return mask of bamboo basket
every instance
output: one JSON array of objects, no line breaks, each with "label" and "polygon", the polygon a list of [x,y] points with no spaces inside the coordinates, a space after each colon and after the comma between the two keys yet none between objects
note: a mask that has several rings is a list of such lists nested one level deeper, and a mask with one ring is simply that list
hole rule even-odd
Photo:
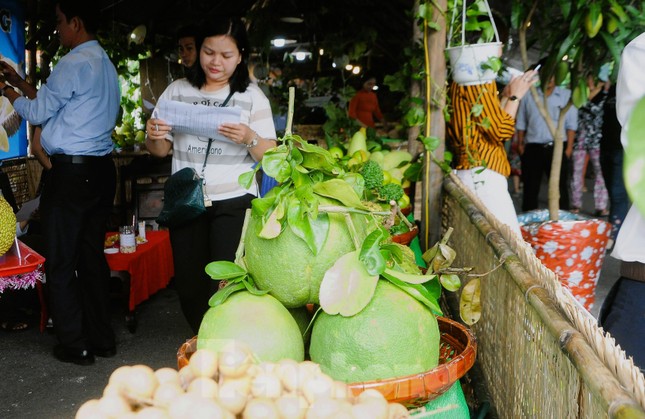
[{"label": "bamboo basket", "polygon": [[[481,320],[471,328],[478,342],[478,363],[491,404],[499,417],[576,418],[627,417],[645,418],[645,381],[640,371],[615,343],[612,337],[598,327],[595,319],[561,286],[554,273],[543,266],[526,243],[506,226],[498,222],[454,175],[444,181],[445,198],[443,205],[442,228],[454,227],[451,243],[457,254],[456,266],[469,266],[479,273],[493,271],[481,280]],[[450,297],[451,310],[455,310],[457,302],[455,297]]]}]

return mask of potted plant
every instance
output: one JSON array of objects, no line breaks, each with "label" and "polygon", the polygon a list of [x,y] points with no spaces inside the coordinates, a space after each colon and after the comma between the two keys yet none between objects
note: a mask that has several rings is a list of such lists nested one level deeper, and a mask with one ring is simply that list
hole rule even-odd
[{"label": "potted plant", "polygon": [[499,51],[502,46],[490,6],[486,0],[476,0],[469,5],[467,0],[453,0],[449,6],[448,16],[450,20],[446,50],[450,63],[452,77],[455,82],[461,85],[483,84],[494,80],[500,68]]}]

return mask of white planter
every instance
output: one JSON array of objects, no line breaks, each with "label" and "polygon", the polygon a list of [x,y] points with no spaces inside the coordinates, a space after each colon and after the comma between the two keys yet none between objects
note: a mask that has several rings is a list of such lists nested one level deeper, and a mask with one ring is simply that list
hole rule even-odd
[{"label": "white planter", "polygon": [[452,71],[452,78],[458,85],[473,85],[487,83],[496,79],[497,73],[489,69],[483,69],[482,64],[487,62],[492,57],[498,57],[502,43],[500,42],[487,43],[464,45],[446,48],[449,58],[450,64]]}]

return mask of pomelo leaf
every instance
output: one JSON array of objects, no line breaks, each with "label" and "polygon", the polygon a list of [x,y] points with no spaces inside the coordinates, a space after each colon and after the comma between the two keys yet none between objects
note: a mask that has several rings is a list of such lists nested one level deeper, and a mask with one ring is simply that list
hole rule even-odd
[{"label": "pomelo leaf", "polygon": [[439,277],[442,286],[447,290],[453,292],[458,290],[461,286],[461,281],[458,275],[454,274],[441,274]]},{"label": "pomelo leaf", "polygon": [[215,307],[225,302],[228,297],[236,292],[246,289],[245,288],[244,284],[240,282],[230,283],[221,289],[217,292],[210,298],[208,303],[210,307]]},{"label": "pomelo leaf", "polygon": [[289,152],[286,146],[282,145],[273,149],[267,150],[264,155],[262,161],[262,166],[265,173],[274,178],[280,183],[287,181],[289,179],[292,169],[288,159]]},{"label": "pomelo leaf", "polygon": [[314,255],[318,255],[323,247],[325,243],[330,228],[330,224],[328,214],[319,214],[315,218],[303,212],[301,201],[292,198],[287,209],[287,218],[288,224],[294,234],[304,241]]},{"label": "pomelo leaf", "polygon": [[205,272],[213,279],[219,280],[224,279],[226,280],[236,278],[247,275],[247,271],[238,265],[232,262],[228,261],[217,261],[211,262],[205,267]]},{"label": "pomelo leaf", "polygon": [[359,260],[363,263],[366,269],[370,275],[380,275],[386,267],[386,262],[380,250],[380,242],[387,236],[388,232],[380,228],[370,233],[365,239],[360,250]]},{"label": "pomelo leaf", "polygon": [[332,179],[320,183],[314,184],[313,189],[316,194],[326,197],[338,200],[345,206],[360,209],[367,210],[351,185],[341,179]]},{"label": "pomelo leaf", "polygon": [[481,291],[481,282],[480,278],[474,278],[463,287],[460,299],[460,318],[468,325],[472,325],[478,322],[481,316],[481,305],[480,301]]},{"label": "pomelo leaf", "polygon": [[275,238],[279,236],[282,230],[282,225],[279,220],[280,212],[277,208],[270,214],[268,219],[263,223],[262,228],[258,235],[259,237],[267,239],[271,239]]},{"label": "pomelo leaf", "polygon": [[251,279],[250,281],[248,276],[242,278],[241,283],[243,284],[247,291],[254,295],[259,296],[265,295],[270,291],[266,290],[259,290]]},{"label": "pomelo leaf", "polygon": [[394,285],[398,287],[405,292],[427,307],[436,315],[441,315],[443,314],[437,300],[430,295],[423,285],[415,284],[411,284],[398,280],[396,277],[390,276],[384,273],[383,276],[385,278]]},{"label": "pomelo leaf", "polygon": [[275,204],[277,197],[275,194],[270,196],[260,197],[253,199],[251,203],[253,215],[259,217],[263,217],[271,208]]},{"label": "pomelo leaf", "polygon": [[385,273],[396,278],[401,281],[411,284],[421,284],[436,278],[436,275],[432,274],[428,275],[416,274],[412,274],[405,272],[397,271],[392,269],[386,268]]},{"label": "pomelo leaf", "polygon": [[321,283],[319,297],[321,307],[328,314],[332,315],[339,314],[347,317],[355,315],[368,305],[374,294],[379,279],[379,275],[370,275],[359,259],[359,251],[353,251],[342,256],[326,271]]},{"label": "pomelo leaf", "polygon": [[257,168],[253,170],[248,172],[242,173],[238,178],[238,182],[243,188],[250,189],[253,183],[253,178],[254,180],[257,170]]},{"label": "pomelo leaf", "polygon": [[440,282],[438,278],[429,281],[423,284],[424,288],[428,291],[429,295],[436,300],[438,300],[441,296],[442,291],[442,287]]}]

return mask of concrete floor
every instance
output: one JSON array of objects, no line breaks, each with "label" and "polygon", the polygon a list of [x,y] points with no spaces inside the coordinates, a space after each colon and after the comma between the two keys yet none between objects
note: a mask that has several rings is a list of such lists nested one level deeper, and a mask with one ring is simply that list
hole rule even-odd
[{"label": "concrete floor", "polygon": [[[72,418],[82,403],[92,398],[100,397],[111,372],[121,365],[145,364],[155,369],[167,366],[176,368],[176,351],[185,340],[191,338],[192,334],[180,311],[176,292],[171,287],[158,293],[137,307],[138,329],[132,334],[127,328],[124,319],[125,310],[122,301],[114,299],[114,322],[118,343],[118,355],[111,359],[97,358],[96,365],[85,367],[61,363],[53,358],[51,351],[57,339],[49,332],[41,333],[35,325],[25,332],[13,333],[0,333],[0,376],[2,380],[0,395],[0,418],[10,419],[17,418],[43,419],[56,418]],[[601,303],[611,286],[618,277],[618,265],[615,259],[606,256],[597,290],[597,304],[593,314],[596,315]],[[590,193],[585,193],[583,211],[593,211]]]}]

